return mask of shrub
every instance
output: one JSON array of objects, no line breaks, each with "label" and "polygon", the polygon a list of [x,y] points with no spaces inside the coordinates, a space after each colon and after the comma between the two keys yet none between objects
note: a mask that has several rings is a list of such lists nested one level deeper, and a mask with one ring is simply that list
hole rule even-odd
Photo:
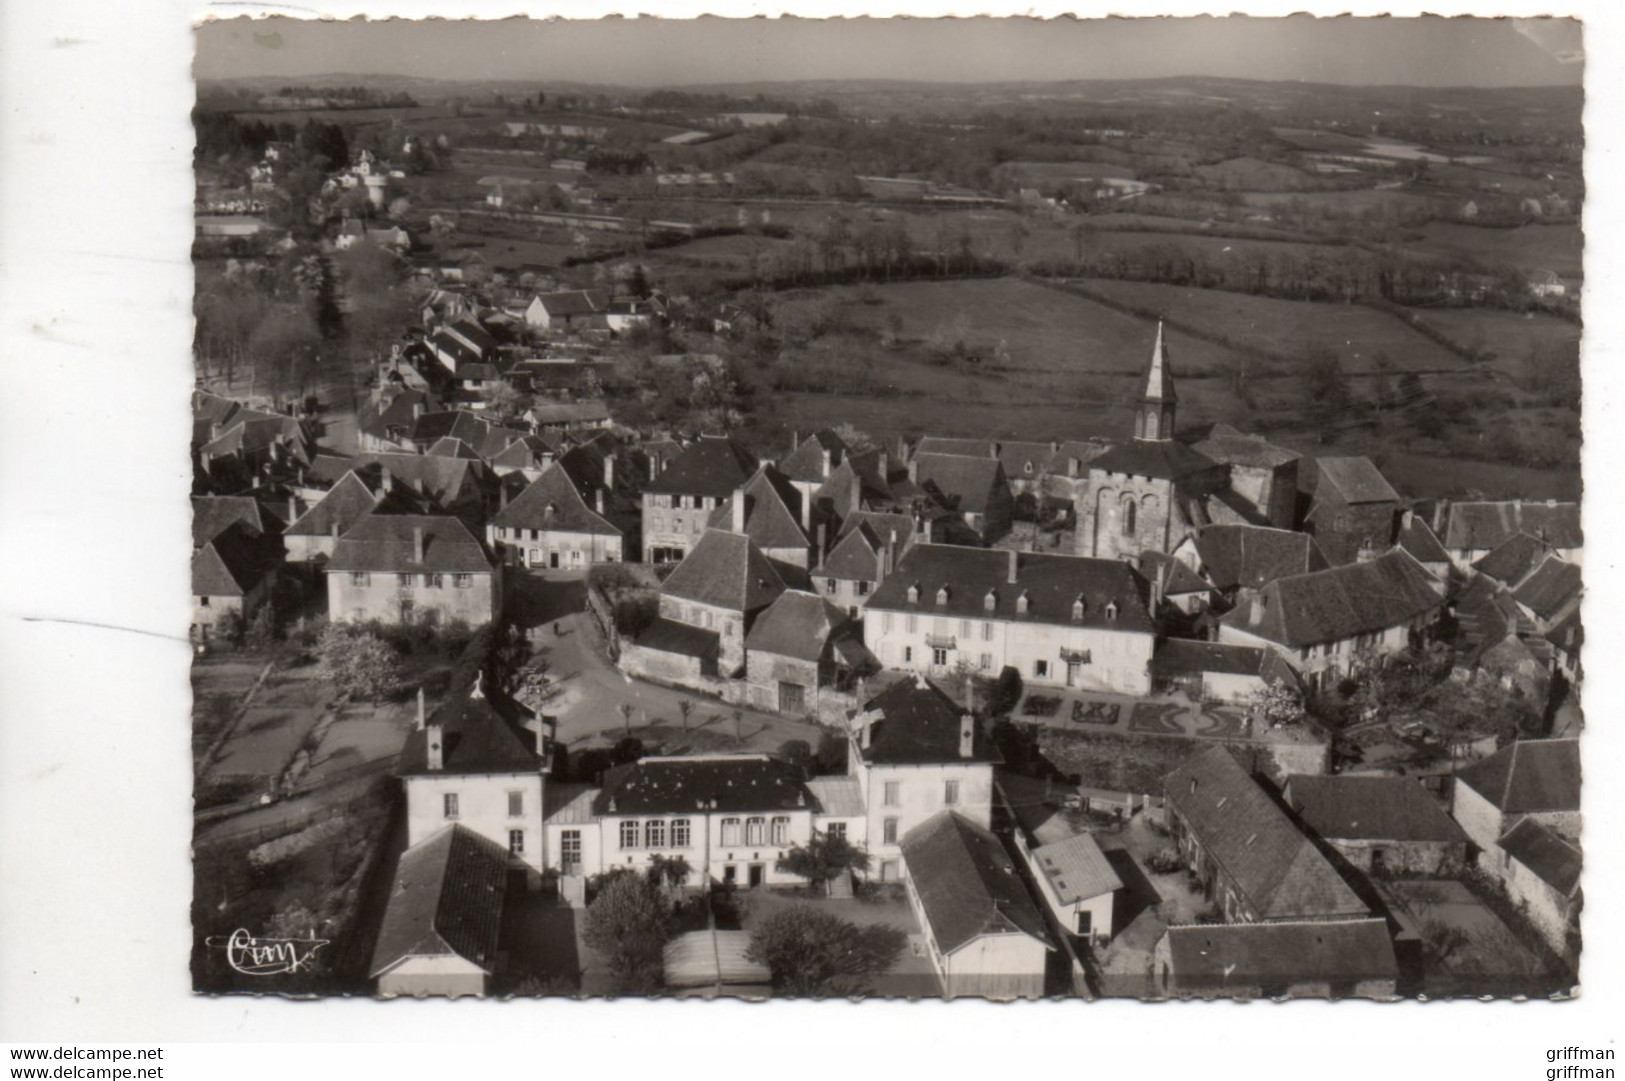
[{"label": "shrub", "polygon": [[1146,858],[1146,865],[1148,869],[1157,874],[1172,874],[1184,869],[1185,864],[1177,849],[1170,847],[1163,847],[1153,852]]},{"label": "shrub", "polygon": [[857,925],[811,905],[798,905],[771,915],[752,934],[746,957],[770,968],[775,989],[796,996],[857,995],[866,989],[869,978],[891,968],[908,944],[906,932],[883,924]]},{"label": "shrub", "polygon": [[650,594],[623,598],[615,602],[613,610],[614,625],[617,633],[625,637],[635,639],[657,619],[659,614],[658,599]]}]

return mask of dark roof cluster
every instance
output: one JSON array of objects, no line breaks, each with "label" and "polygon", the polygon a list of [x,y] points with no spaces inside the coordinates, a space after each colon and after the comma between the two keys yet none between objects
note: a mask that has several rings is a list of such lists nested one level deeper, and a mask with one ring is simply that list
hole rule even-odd
[{"label": "dark roof cluster", "polygon": [[1287,803],[1307,826],[1325,840],[1355,840],[1435,842],[1466,842],[1469,838],[1426,789],[1413,778],[1377,775],[1292,775],[1286,785]]},{"label": "dark roof cluster", "polygon": [[[510,774],[533,774],[541,771],[543,759],[536,734],[524,726],[529,716],[525,708],[507,696],[485,690],[478,682],[453,692],[427,719],[427,724],[409,733],[396,767],[398,776]],[[437,729],[441,745],[441,765],[438,770],[429,768],[429,740]]]},{"label": "dark roof cluster", "polygon": [[969,761],[987,763],[1001,763],[1002,757],[972,718],[972,741],[970,757],[961,755],[961,733],[964,720],[970,713],[922,675],[901,679],[862,705],[869,726],[868,745],[859,750],[865,760],[876,765],[922,765]]},{"label": "dark roof cluster", "polygon": [[745,536],[709,528],[661,587],[663,595],[745,613],[754,612],[769,605],[785,588],[785,582],[773,563]]},{"label": "dark roof cluster", "polygon": [[460,519],[443,515],[401,515],[369,514],[362,518],[338,540],[327,566],[329,572],[434,573],[490,573],[494,566],[484,546]]},{"label": "dark roof cluster", "polygon": [[1217,589],[1226,590],[1240,587],[1257,589],[1276,579],[1325,569],[1328,564],[1312,537],[1304,533],[1252,525],[1217,524],[1205,527],[1196,535],[1194,543],[1205,574]]},{"label": "dark roof cluster", "polygon": [[1541,539],[1554,548],[1573,549],[1583,547],[1580,504],[1572,502],[1544,502],[1506,501],[1502,502],[1463,502],[1451,504],[1446,508],[1442,533],[1443,544],[1453,550],[1492,550],[1516,533],[1527,533]]},{"label": "dark roof cluster", "polygon": [[1224,625],[1293,649],[1393,628],[1439,608],[1442,602],[1433,578],[1409,554],[1397,549],[1369,561],[1277,579],[1246,598],[1221,620]]},{"label": "dark roof cluster", "polygon": [[681,814],[687,812],[762,812],[807,809],[813,805],[798,768],[766,755],[702,755],[686,757],[648,758],[609,770],[593,805],[597,815]]},{"label": "dark roof cluster", "polygon": [[1169,928],[1166,940],[1170,963],[1170,990],[1176,993],[1223,995],[1315,984],[1343,985],[1365,981],[1393,981],[1399,974],[1391,936],[1383,918],[1349,920],[1187,925]]},{"label": "dark roof cluster", "polygon": [[682,450],[644,490],[649,493],[695,495],[727,498],[757,471],[759,464],[756,456],[740,444],[727,437],[702,435],[697,441]]},{"label": "dark roof cluster", "polygon": [[1456,783],[1466,785],[1481,795],[1505,815],[1549,812],[1574,812],[1580,809],[1581,766],[1578,741],[1574,739],[1520,740],[1456,772]]}]

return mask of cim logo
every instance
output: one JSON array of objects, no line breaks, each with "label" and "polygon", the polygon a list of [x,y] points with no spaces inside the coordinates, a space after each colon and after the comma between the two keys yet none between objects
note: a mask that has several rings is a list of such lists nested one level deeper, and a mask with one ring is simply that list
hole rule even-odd
[{"label": "cim logo", "polygon": [[224,948],[229,966],[239,973],[254,976],[267,976],[291,974],[309,970],[314,955],[331,940],[270,938],[253,936],[245,929],[239,928],[228,937],[210,936],[204,943],[212,948]]}]

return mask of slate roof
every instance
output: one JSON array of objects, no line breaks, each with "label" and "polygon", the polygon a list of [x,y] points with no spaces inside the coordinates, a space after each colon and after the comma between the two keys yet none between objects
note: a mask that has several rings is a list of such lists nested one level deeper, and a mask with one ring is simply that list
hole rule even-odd
[{"label": "slate roof", "polygon": [[240,522],[233,522],[193,553],[191,564],[191,593],[196,596],[246,596],[264,576],[263,564],[257,548],[257,541]]},{"label": "slate roof", "polygon": [[[328,573],[356,571],[387,573],[491,573],[493,565],[483,545],[458,518],[442,515],[372,515],[363,516],[336,544],[327,566]],[[416,562],[414,547],[414,529],[423,531],[423,561]]]},{"label": "slate roof", "polygon": [[1031,855],[1063,905],[1084,901],[1122,888],[1123,884],[1093,836],[1087,833],[1079,833],[1069,838],[1033,849]]},{"label": "slate roof", "polygon": [[757,546],[744,536],[709,528],[661,587],[661,594],[746,613],[757,611],[771,603],[786,588],[782,577]]},{"label": "slate roof", "polygon": [[1353,840],[1467,843],[1467,835],[1415,778],[1373,775],[1294,775],[1288,778],[1286,789],[1287,803],[1313,832],[1325,840]]},{"label": "slate roof", "polygon": [[960,733],[962,719],[967,712],[924,676],[916,676],[898,681],[862,705],[863,714],[878,713],[880,718],[871,722],[869,746],[859,752],[868,763],[882,765],[920,765],[960,762],[998,763],[1004,761],[997,749],[973,721],[972,753],[968,759],[960,755]]},{"label": "slate roof", "polygon": [[803,440],[777,464],[779,471],[793,481],[822,484],[827,478],[824,471],[826,451],[831,472],[845,459],[849,452],[847,445],[836,433],[829,429],[823,429],[813,433]]},{"label": "slate roof", "polygon": [[915,535],[916,521],[911,515],[880,511],[860,510],[847,516],[842,520],[840,534],[841,538],[860,527],[867,527],[879,543],[890,543],[891,533],[896,531],[898,552],[909,546]]},{"label": "slate roof", "polygon": [[515,498],[491,518],[491,524],[497,527],[601,535],[619,536],[622,532],[588,506],[571,477],[561,464],[551,464]]},{"label": "slate roof", "polygon": [[635,641],[639,647],[703,659],[714,658],[718,654],[720,646],[720,634],[714,630],[709,630],[662,617],[656,617],[637,634]]},{"label": "slate roof", "polygon": [[334,486],[283,531],[285,536],[330,536],[335,528],[341,536],[363,517],[373,511],[378,502],[377,498],[355,472],[347,471]]},{"label": "slate roof", "polygon": [[1581,766],[1578,741],[1574,739],[1520,740],[1456,772],[1456,782],[1472,788],[1504,814],[1522,814],[1546,812],[1574,812],[1580,809]]},{"label": "slate roof", "polygon": [[1166,676],[1211,673],[1257,676],[1263,674],[1269,659],[1275,655],[1273,650],[1226,643],[1170,638],[1158,643],[1152,662],[1153,673]]},{"label": "slate roof", "polygon": [[983,936],[1016,933],[1026,935],[1053,949],[1044,921],[999,839],[990,831],[951,810],[941,811],[907,832],[901,840],[902,855],[916,896],[937,947],[947,955]]},{"label": "slate roof", "polygon": [[1206,575],[1216,588],[1225,590],[1241,587],[1257,589],[1277,579],[1327,568],[1328,564],[1312,537],[1304,533],[1258,526],[1225,524],[1206,526],[1195,536],[1194,543]]},{"label": "slate roof", "polygon": [[1147,551],[1139,556],[1139,569],[1148,581],[1155,583],[1159,575],[1166,574],[1163,586],[1164,596],[1198,593],[1210,593],[1215,587],[1201,578],[1183,562],[1163,553]]},{"label": "slate roof", "polygon": [[755,455],[738,443],[727,437],[703,435],[699,440],[682,450],[644,489],[647,493],[697,495],[727,498],[759,469],[759,464]]},{"label": "slate roof", "polygon": [[429,726],[440,725],[442,741],[442,769],[429,770],[427,757],[428,727],[411,731],[404,744],[396,768],[397,776],[500,774],[538,774],[544,763],[535,733],[522,726],[530,713],[511,698],[493,691],[488,692],[476,684],[468,684],[453,692],[428,718]]},{"label": "slate roof", "polygon": [[582,401],[568,402],[538,402],[528,411],[537,426],[569,424],[600,424],[611,420],[611,410],[601,398]]},{"label": "slate roof", "polygon": [[421,494],[445,509],[455,505],[475,488],[479,477],[486,475],[484,463],[466,459],[415,454],[386,452],[359,454],[352,459],[351,466],[369,482],[376,476],[381,482],[384,471],[388,472],[395,487],[403,486]]},{"label": "slate roof", "polygon": [[1211,472],[1222,471],[1225,467],[1201,452],[1172,439],[1158,440],[1135,439],[1112,447],[1088,462],[1089,470],[1161,479],[1179,480]]},{"label": "slate roof", "polygon": [[1396,541],[1398,545],[1422,563],[1446,564],[1450,562],[1450,555],[1428,523],[1418,515],[1407,515],[1402,522]]},{"label": "slate roof", "polygon": [[880,551],[882,543],[869,526],[862,525],[843,534],[816,569],[816,576],[846,580],[875,582],[881,579],[881,564]]},{"label": "slate roof", "polygon": [[1315,459],[1318,474],[1316,497],[1321,498],[1322,486],[1329,484],[1345,504],[1355,504],[1375,502],[1399,503],[1401,498],[1367,457],[1325,457]]},{"label": "slate roof", "polygon": [[1517,533],[1528,533],[1544,540],[1553,548],[1576,549],[1583,546],[1579,503],[1570,502],[1551,503],[1508,501],[1504,502],[1455,502],[1446,509],[1441,539],[1447,548],[1460,551],[1487,550],[1494,549]]},{"label": "slate roof", "polygon": [[448,435],[440,438],[426,450],[425,454],[435,456],[475,460],[480,457],[468,443],[461,439]]},{"label": "slate roof", "polygon": [[1582,850],[1533,818],[1524,818],[1497,842],[1503,851],[1533,872],[1542,881],[1565,897],[1573,898],[1578,892],[1583,865]]},{"label": "slate roof", "polygon": [[[871,596],[868,607],[976,619],[1020,620],[1148,633],[1155,631],[1147,606],[1147,584],[1135,569],[1122,561],[1035,553],[1013,553],[1005,551],[922,543],[911,548]],[[1082,620],[1073,620],[1074,602],[1081,597],[1085,603]],[[1018,598],[1025,593],[1029,601],[1027,614],[1018,614]],[[1010,561],[1017,563],[1016,583],[1008,582]],[[918,586],[918,602],[908,602],[909,586]],[[946,604],[937,604],[938,592],[947,587]],[[1107,606],[1116,603],[1116,619],[1108,619]],[[990,611],[985,604],[990,591],[995,599]]]},{"label": "slate roof", "polygon": [[747,635],[745,643],[747,650],[788,657],[816,663],[827,654],[831,641],[836,635],[850,632],[850,622],[844,613],[816,594],[795,590],[785,590],[757,618]]},{"label": "slate roof", "polygon": [[934,488],[956,509],[963,513],[986,514],[1000,493],[1008,494],[1009,484],[999,459],[988,457],[974,457],[952,454],[917,453],[913,461],[916,481],[922,488]]},{"label": "slate roof", "polygon": [[1303,455],[1274,444],[1264,438],[1216,428],[1206,439],[1195,443],[1193,449],[1217,462],[1244,467],[1275,469],[1299,460]]},{"label": "slate roof", "polygon": [[543,468],[549,458],[555,454],[557,445],[538,435],[526,435],[512,442],[504,449],[489,459],[491,465],[523,470]]},{"label": "slate roof", "polygon": [[396,395],[387,404],[369,400],[363,404],[358,412],[358,426],[362,432],[381,438],[387,437],[392,429],[400,431],[411,431],[417,419],[416,409],[433,412],[441,409],[440,401],[428,392],[408,389]]},{"label": "slate roof", "polygon": [[248,535],[261,536],[267,531],[258,502],[253,497],[239,496],[193,496],[191,500],[193,547],[199,548],[223,532],[234,523],[241,524]]},{"label": "slate roof", "polygon": [[1580,566],[1550,554],[1533,572],[1516,585],[1513,591],[1514,599],[1543,620],[1550,620],[1560,615],[1579,598],[1582,585]]},{"label": "slate roof", "polygon": [[719,812],[786,811],[811,808],[811,799],[797,769],[766,754],[647,758],[609,770],[593,806],[596,815],[672,814],[703,811]]},{"label": "slate roof", "polygon": [[1442,602],[1433,585],[1434,579],[1408,553],[1396,549],[1369,561],[1277,579],[1246,598],[1221,620],[1221,624],[1293,649],[1395,627],[1439,608]]},{"label": "slate roof", "polygon": [[[745,534],[758,547],[764,549],[792,548],[805,549],[810,545],[810,539],[800,526],[799,513],[803,496],[784,475],[772,466],[761,466],[742,486],[745,502]],[[741,493],[737,490],[712,511],[708,519],[708,528],[729,531],[733,524],[733,503]]]},{"label": "slate roof", "polygon": [[1227,875],[1261,920],[1315,917],[1365,916],[1369,911],[1315,846],[1223,746],[1216,746],[1195,755],[1167,775],[1163,786],[1169,804],[1176,807],[1208,855]]},{"label": "slate roof", "polygon": [[456,823],[406,851],[401,855],[381,925],[369,973],[374,979],[408,958],[457,955],[488,973],[495,968],[507,874],[507,853],[500,845]]},{"label": "slate roof", "polygon": [[1510,585],[1519,582],[1537,566],[1550,550],[1542,541],[1527,533],[1518,533],[1511,536],[1473,563],[1473,568],[1483,574],[1500,582]]},{"label": "slate roof", "polygon": [[1398,968],[1386,920],[1374,918],[1353,920],[1188,925],[1168,928],[1167,941],[1170,960],[1170,991],[1177,993],[1242,993],[1261,988],[1267,990],[1311,983],[1345,984],[1396,979]]}]

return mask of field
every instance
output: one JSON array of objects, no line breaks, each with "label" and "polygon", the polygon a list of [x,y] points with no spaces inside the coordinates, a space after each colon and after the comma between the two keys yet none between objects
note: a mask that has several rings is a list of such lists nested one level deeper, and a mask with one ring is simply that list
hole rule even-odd
[{"label": "field", "polygon": [[1432,252],[1453,255],[1486,263],[1511,265],[1525,270],[1548,269],[1565,278],[1583,277],[1582,255],[1583,237],[1578,224],[1529,224],[1516,229],[1496,229],[1444,222],[1432,222],[1423,228],[1420,247]]}]

